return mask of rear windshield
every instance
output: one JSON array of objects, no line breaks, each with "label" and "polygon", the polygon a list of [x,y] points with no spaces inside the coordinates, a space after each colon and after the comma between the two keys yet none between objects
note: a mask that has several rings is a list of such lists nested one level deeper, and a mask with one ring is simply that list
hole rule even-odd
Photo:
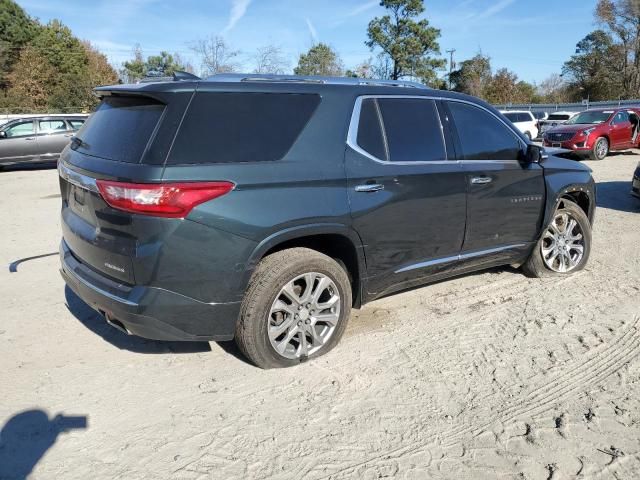
[{"label": "rear windshield", "polygon": [[569,114],[550,114],[547,119],[548,120],[563,120],[561,121],[567,120],[571,117],[570,116]]},{"label": "rear windshield", "polygon": [[166,164],[191,164],[275,161],[283,158],[295,142],[321,101],[317,94],[245,93],[216,93],[198,92],[194,98],[182,124]]},{"label": "rear windshield", "polygon": [[81,142],[74,143],[74,148],[89,155],[111,160],[130,163],[135,163],[139,162],[164,110],[164,105],[152,99],[144,97],[119,97],[115,96],[105,98],[77,135]]}]

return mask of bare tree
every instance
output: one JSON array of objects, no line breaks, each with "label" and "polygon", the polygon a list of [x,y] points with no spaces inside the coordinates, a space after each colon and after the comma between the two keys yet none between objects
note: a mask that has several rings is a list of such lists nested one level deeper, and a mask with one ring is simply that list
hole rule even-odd
[{"label": "bare tree", "polygon": [[191,49],[199,56],[203,75],[212,75],[218,73],[227,73],[237,71],[240,67],[238,60],[241,51],[234,50],[225,42],[224,38],[217,36],[212,36],[204,39],[197,40]]},{"label": "bare tree", "polygon": [[376,60],[376,64],[372,66],[372,77],[380,79],[391,79],[393,72],[393,62],[391,58],[383,52],[382,52],[377,55]]},{"label": "bare tree", "polygon": [[285,57],[280,46],[270,44],[258,48],[256,52],[253,56],[253,61],[255,65],[254,73],[263,74],[284,74],[289,67],[289,63]]},{"label": "bare tree", "polygon": [[539,94],[545,101],[553,103],[560,103],[564,101],[568,101],[567,94],[567,84],[561,75],[554,73],[540,83],[537,89]]}]

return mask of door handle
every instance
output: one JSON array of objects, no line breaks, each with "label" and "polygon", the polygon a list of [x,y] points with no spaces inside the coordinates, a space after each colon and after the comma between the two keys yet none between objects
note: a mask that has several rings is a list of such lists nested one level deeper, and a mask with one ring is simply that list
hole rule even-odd
[{"label": "door handle", "polygon": [[32,141],[36,139],[35,137],[28,137],[24,139],[27,141]]},{"label": "door handle", "polygon": [[487,184],[492,182],[492,178],[488,176],[483,176],[479,177],[472,177],[470,181],[471,184]]},{"label": "door handle", "polygon": [[376,192],[384,189],[384,185],[380,184],[365,184],[363,185],[359,185],[355,187],[355,191],[358,192],[363,192],[367,193]]}]

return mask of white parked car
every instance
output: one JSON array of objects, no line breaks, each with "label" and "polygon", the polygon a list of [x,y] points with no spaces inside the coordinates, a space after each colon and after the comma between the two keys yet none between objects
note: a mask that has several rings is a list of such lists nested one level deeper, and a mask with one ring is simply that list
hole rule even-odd
[{"label": "white parked car", "polygon": [[535,117],[530,111],[502,111],[503,115],[508,119],[530,140],[538,137],[537,119]]},{"label": "white parked car", "polygon": [[541,138],[543,136],[544,132],[558,125],[564,124],[567,121],[575,116],[580,112],[558,111],[549,114],[547,118],[539,122],[539,134]]}]

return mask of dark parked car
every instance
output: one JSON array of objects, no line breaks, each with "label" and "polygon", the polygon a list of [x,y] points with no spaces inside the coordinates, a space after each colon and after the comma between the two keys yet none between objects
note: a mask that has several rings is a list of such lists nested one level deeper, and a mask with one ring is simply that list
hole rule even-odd
[{"label": "dark parked car", "polygon": [[50,161],[57,160],[61,152],[69,142],[71,137],[83,124],[88,116],[79,115],[77,116],[49,116],[14,119],[0,126],[0,167],[21,163]]},{"label": "dark parked car", "polygon": [[634,175],[632,181],[632,189],[631,191],[632,195],[636,196],[636,197],[640,198],[640,163],[639,163],[634,173]]},{"label": "dark parked car", "polygon": [[589,258],[596,189],[588,167],[572,161],[545,155],[543,148],[533,145],[494,108],[470,96],[402,83],[349,79],[221,75],[209,79],[98,87],[102,102],[78,136],[63,153],[59,164],[62,210],[61,272],[68,286],[119,330],[149,338],[172,340],[235,340],[249,359],[262,368],[290,366],[333,349],[345,329],[351,310],[384,295],[433,281],[499,265],[521,265],[530,276],[566,275],[582,269]]},{"label": "dark parked car", "polygon": [[603,160],[610,151],[627,149],[637,147],[640,140],[639,134],[640,114],[640,109],[626,109],[588,110],[580,113],[559,126],[547,130],[544,135],[544,145],[548,146],[568,149],[580,155],[586,155],[595,160]]}]

